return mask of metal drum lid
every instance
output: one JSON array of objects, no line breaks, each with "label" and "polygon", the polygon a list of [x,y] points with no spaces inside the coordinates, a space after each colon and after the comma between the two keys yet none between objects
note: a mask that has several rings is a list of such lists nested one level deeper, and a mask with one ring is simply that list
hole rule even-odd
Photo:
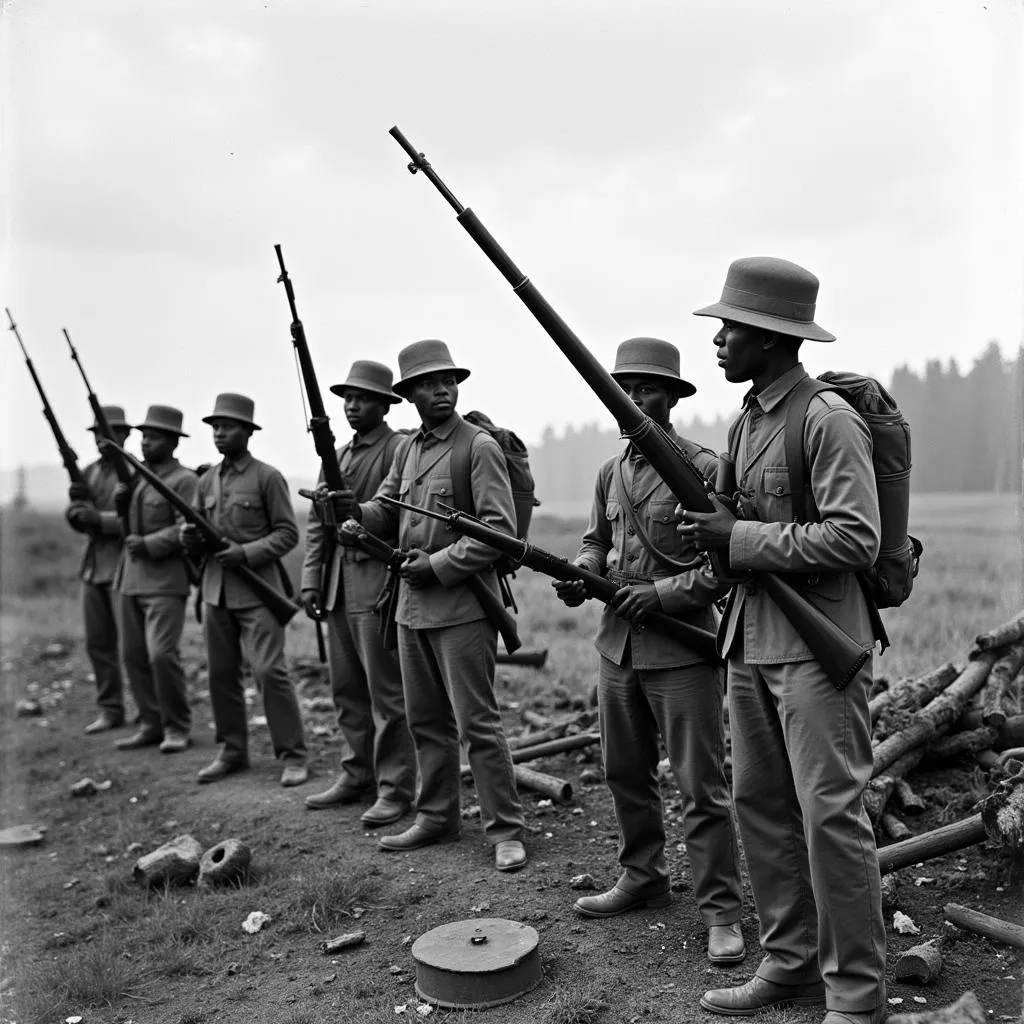
[{"label": "metal drum lid", "polygon": [[499,918],[480,918],[449,923],[430,930],[418,938],[412,946],[412,954],[417,964],[416,992],[421,999],[448,1008],[484,1008],[509,1002],[527,993],[540,982],[542,974],[538,950],[539,937],[535,929],[522,923]]}]

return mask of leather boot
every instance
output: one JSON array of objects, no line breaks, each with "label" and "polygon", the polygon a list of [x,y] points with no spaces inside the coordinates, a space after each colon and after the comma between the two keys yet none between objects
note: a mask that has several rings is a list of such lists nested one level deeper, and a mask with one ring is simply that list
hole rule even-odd
[{"label": "leather boot", "polygon": [[312,809],[322,809],[330,806],[356,803],[364,799],[371,792],[368,787],[355,787],[343,777],[337,780],[330,788],[325,791],[307,796],[304,802],[306,806]]},{"label": "leather boot", "polygon": [[742,961],[746,956],[745,946],[740,924],[736,922],[728,925],[713,925],[709,927],[707,955],[710,962],[717,964],[734,964]]},{"label": "leather boot", "polygon": [[395,801],[385,797],[379,797],[372,806],[360,816],[360,820],[366,827],[373,828],[380,827],[395,823],[411,809],[407,803],[400,801]]},{"label": "leather boot", "polygon": [[117,728],[119,728],[124,725],[124,717],[123,713],[119,715],[111,711],[105,709],[100,711],[98,717],[84,727],[85,734],[93,734]]},{"label": "leather boot", "polygon": [[453,842],[459,839],[460,833],[458,828],[451,832],[435,831],[424,828],[420,825],[414,824],[404,832],[396,835],[382,837],[379,842],[380,847],[389,852],[400,852],[418,849],[432,844]]},{"label": "leather boot", "polygon": [[708,990],[700,1000],[700,1007],[711,1012],[731,1016],[753,1016],[771,1007],[810,1006],[824,1003],[825,989],[823,982],[798,985],[778,984],[756,975],[740,986]]},{"label": "leather boot", "polygon": [[581,897],[574,904],[575,910],[582,915],[595,918],[609,918],[636,909],[648,907],[658,909],[668,906],[671,902],[671,894],[669,890],[652,894],[639,894],[630,892],[615,885],[611,890],[596,896]]},{"label": "leather boot", "polygon": [[142,725],[132,735],[115,741],[115,747],[120,750],[138,749],[159,744],[162,739],[162,730],[158,727]]}]

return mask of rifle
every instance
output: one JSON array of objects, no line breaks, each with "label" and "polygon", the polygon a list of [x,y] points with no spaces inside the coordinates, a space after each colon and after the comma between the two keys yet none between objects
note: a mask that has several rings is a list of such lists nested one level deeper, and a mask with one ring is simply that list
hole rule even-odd
[{"label": "rifle", "polygon": [[[391,498],[383,498],[388,502],[447,523],[449,529],[473,538],[502,552],[516,565],[522,565],[534,571],[560,581],[580,581],[585,584],[588,596],[607,604],[620,588],[616,583],[598,574],[570,563],[567,559],[548,552],[526,541],[504,533],[463,512],[443,503],[438,504],[446,512],[442,513],[404,503]],[[644,618],[643,627],[653,629],[685,644],[704,660],[714,664],[722,663],[717,653],[715,633],[660,612],[651,612]]]},{"label": "rifle", "polygon": [[[455,211],[459,222],[486,255],[618,423],[622,436],[634,444],[686,509],[709,513],[714,511],[703,476],[663,429],[642,413],[531,282],[514,263],[470,208],[465,208],[441,180],[423,154],[416,150],[396,126],[389,131],[410,158],[409,172],[422,171]],[[855,640],[779,574],[763,571],[744,572],[741,578],[761,586],[789,620],[837,689],[844,689],[872,654],[874,644],[866,647]],[[710,552],[709,558],[714,574],[726,579],[737,579],[724,552]]]},{"label": "rifle", "polygon": [[[522,646],[514,618],[509,614],[501,600],[495,596],[480,577],[474,574],[468,577],[465,581],[481,605],[488,620],[496,627],[502,638],[506,651],[510,656]],[[405,553],[391,546],[367,530],[355,520],[349,520],[340,529],[348,541],[371,556],[385,563],[396,577],[405,558]],[[388,498],[388,502],[408,508],[416,508]],[[397,591],[390,595],[393,602]]]},{"label": "rifle", "polygon": [[37,373],[24,345],[9,309],[4,308],[10,322],[9,330],[13,332],[23,353],[26,364],[43,404],[43,414],[49,424],[70,482],[69,497],[74,501],[91,499],[92,495],[91,490],[77,462],[77,455],[66,439],[57,421]]},{"label": "rifle", "polygon": [[[116,439],[96,394],[93,390],[66,328],[61,328],[69,348],[71,359],[76,365],[87,390],[88,400],[95,419],[97,433],[100,438],[116,444]],[[135,479],[128,464],[115,454],[113,465],[119,482],[129,487],[134,485]],[[117,510],[126,536],[130,533],[129,516],[129,500],[119,501]]]},{"label": "rifle", "polygon": [[[315,450],[320,459],[324,481],[330,491],[344,490],[347,486],[339,465],[335,448],[335,438],[326,412],[302,323],[298,314],[293,287],[284,263],[281,245],[276,243],[274,247],[280,269],[278,281],[284,285],[292,319],[290,330],[297,359],[309,404],[310,418],[307,430],[313,437]],[[323,652],[322,632],[320,626],[331,584],[330,576],[337,542],[335,531],[326,523],[323,531],[322,562],[320,597],[321,618],[316,619],[318,646]]]},{"label": "rifle", "polygon": [[[150,484],[184,519],[189,524],[197,528],[213,552],[227,548],[230,542],[218,532],[212,523],[194,509],[159,477],[131,454],[110,441],[102,441],[101,448],[113,448],[120,454],[144,481]],[[246,565],[231,567],[228,571],[233,572],[248,585],[281,625],[286,625],[300,608],[293,600],[266,581]]]}]

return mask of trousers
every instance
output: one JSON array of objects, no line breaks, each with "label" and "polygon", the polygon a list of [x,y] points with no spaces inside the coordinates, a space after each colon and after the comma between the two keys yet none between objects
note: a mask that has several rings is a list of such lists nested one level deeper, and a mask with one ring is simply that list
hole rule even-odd
[{"label": "trousers", "polygon": [[415,749],[419,783],[415,804],[418,825],[432,831],[457,831],[460,825],[460,741],[465,744],[480,805],[485,836],[492,845],[505,840],[522,840],[524,829],[523,810],[517,792],[509,747],[502,725],[494,687],[497,634],[493,624],[482,619],[458,625],[421,629],[398,625],[398,641],[407,717]]},{"label": "trousers", "polygon": [[306,752],[302,719],[293,684],[286,667],[284,649],[285,631],[264,605],[229,609],[204,602],[203,621],[208,663],[209,687],[217,741],[223,745],[222,759],[232,761],[248,761],[248,722],[242,680],[243,657],[250,668],[257,688],[261,694],[275,758],[305,760]]},{"label": "trousers", "polygon": [[142,725],[157,730],[174,730],[187,734],[191,725],[191,713],[180,652],[180,643],[185,621],[186,597],[176,595],[122,595],[119,600],[120,616],[121,651],[132,694],[137,706]]},{"label": "trousers", "polygon": [[123,680],[120,660],[116,605],[121,600],[120,595],[113,591],[110,583],[98,584],[83,581],[81,594],[86,650],[94,674],[98,707],[112,713],[116,718],[123,719],[125,714]]},{"label": "trousers", "polygon": [[760,925],[760,942],[766,954],[756,974],[778,984],[805,984],[824,979],[828,1009],[863,1013],[885,1004],[886,937],[881,907],[880,878],[874,835],[861,797],[873,771],[868,694],[872,675],[871,658],[845,690],[837,691],[815,661],[749,666],[730,659],[728,681],[735,806]]},{"label": "trousers", "polygon": [[329,667],[333,699],[344,744],[340,768],[348,784],[359,789],[375,786],[378,797],[409,804],[414,799],[415,755],[406,717],[401,670],[397,652],[386,650],[382,645],[376,612],[347,612],[343,606],[334,608],[328,615],[329,643]]},{"label": "trousers", "polygon": [[682,801],[683,830],[692,873],[695,902],[706,925],[732,924],[741,918],[742,897],[738,845],[732,819],[732,806],[724,767],[723,672],[704,664],[653,670],[634,670],[628,643],[622,665],[601,656],[598,683],[600,727],[605,775],[611,792],[620,835],[619,862],[624,872],[617,885],[631,893],[661,893],[669,888],[670,875],[665,856],[666,835],[657,767],[663,742]]}]

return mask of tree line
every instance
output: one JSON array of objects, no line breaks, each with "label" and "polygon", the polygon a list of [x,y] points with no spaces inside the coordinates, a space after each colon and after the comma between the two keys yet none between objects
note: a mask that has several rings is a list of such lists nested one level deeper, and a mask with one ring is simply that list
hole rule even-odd
[{"label": "tree line", "polygon": [[[994,340],[964,373],[956,361],[929,360],[920,374],[905,365],[896,368],[889,382],[882,381],[910,423],[913,465],[911,483],[916,493],[955,492],[1020,493],[1022,485],[1022,411],[1024,407],[1024,348],[1011,359],[1005,358]],[[530,448],[530,461],[536,481],[537,496],[544,502],[567,502],[590,497],[599,463],[620,451],[623,444],[616,430],[596,421],[579,427],[568,426],[559,434],[552,425],[546,428],[539,444]],[[731,416],[705,420],[698,416],[675,424],[681,434],[716,451],[725,451]]]}]

